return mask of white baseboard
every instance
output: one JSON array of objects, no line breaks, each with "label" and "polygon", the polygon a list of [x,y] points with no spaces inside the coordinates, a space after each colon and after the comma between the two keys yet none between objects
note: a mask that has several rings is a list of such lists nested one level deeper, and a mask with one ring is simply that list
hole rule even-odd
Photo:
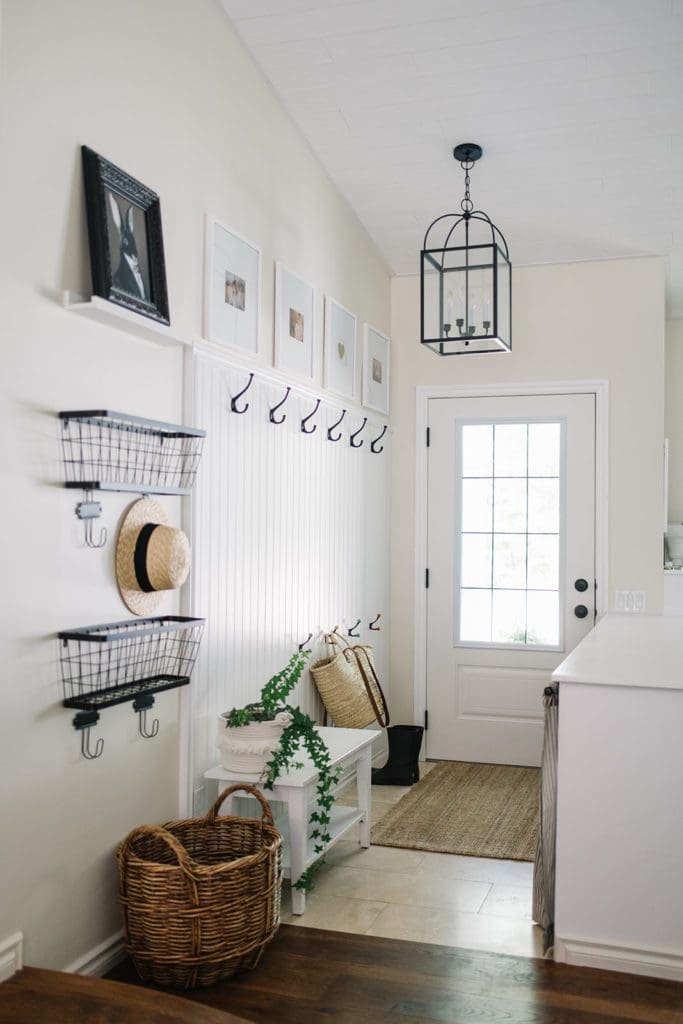
[{"label": "white baseboard", "polygon": [[101,977],[125,958],[127,952],[122,931],[119,931],[64,968],[64,972],[90,976]]},{"label": "white baseboard", "polygon": [[558,962],[660,978],[683,982],[683,954],[674,954],[663,951],[630,947],[614,946],[591,941],[556,936],[554,946],[554,960]]},{"label": "white baseboard", "polygon": [[0,943],[0,983],[6,981],[22,968],[23,964],[23,933],[17,932],[10,936],[5,940]]}]

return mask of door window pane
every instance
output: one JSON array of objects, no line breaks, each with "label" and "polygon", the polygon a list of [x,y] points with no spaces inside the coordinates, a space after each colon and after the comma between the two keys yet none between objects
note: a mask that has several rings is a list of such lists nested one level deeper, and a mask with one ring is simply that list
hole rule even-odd
[{"label": "door window pane", "polygon": [[463,534],[462,539],[461,560],[461,587],[473,587],[490,588],[491,584],[492,556],[492,534]]},{"label": "door window pane", "polygon": [[560,423],[539,423],[529,425],[529,438],[528,455],[529,465],[528,472],[530,477],[541,476],[559,477],[560,465]]},{"label": "door window pane", "polygon": [[527,596],[527,643],[550,645],[557,645],[559,641],[559,592],[538,592],[528,591]]},{"label": "door window pane", "polygon": [[529,589],[550,590],[557,590],[559,586],[559,535],[528,535],[527,584]]},{"label": "door window pane", "polygon": [[492,476],[493,456],[493,424],[485,425],[465,425],[462,429],[462,477],[488,477]]},{"label": "door window pane", "polygon": [[462,588],[460,594],[460,636],[463,641],[474,642],[486,642],[490,640],[491,634],[491,590],[477,590]]},{"label": "door window pane", "polygon": [[490,532],[492,527],[492,506],[493,484],[492,479],[463,479],[462,484],[462,532]]},{"label": "door window pane", "polygon": [[525,535],[496,534],[494,539],[493,578],[493,588],[515,588],[524,589],[526,585],[526,564],[527,556]]},{"label": "door window pane", "polygon": [[462,643],[480,643],[557,646],[560,638],[560,484],[563,472],[561,422],[541,423],[463,424],[459,484],[462,509],[459,544],[459,607],[458,640]]},{"label": "door window pane", "polygon": [[524,533],[526,529],[527,510],[526,505],[526,497],[527,483],[526,479],[495,479],[494,528],[495,532],[513,532]]},{"label": "door window pane", "polygon": [[559,480],[555,478],[545,478],[541,479],[528,479],[528,527],[530,533],[559,533]]},{"label": "door window pane", "polygon": [[493,590],[492,642],[507,643],[526,643],[526,605],[525,592],[521,590]]},{"label": "door window pane", "polygon": [[495,426],[495,437],[494,456],[495,476],[516,477],[526,477],[527,471],[527,424],[500,424]]}]

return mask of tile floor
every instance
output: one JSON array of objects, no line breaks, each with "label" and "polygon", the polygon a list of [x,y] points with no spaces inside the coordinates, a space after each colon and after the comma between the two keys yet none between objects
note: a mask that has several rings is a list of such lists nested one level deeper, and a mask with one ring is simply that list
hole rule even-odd
[{"label": "tile floor", "polygon": [[[531,922],[532,865],[528,863],[475,858],[374,846],[364,851],[358,844],[357,833],[350,832],[332,848],[318,874],[314,891],[308,898],[304,916],[291,915],[288,890],[284,892],[282,923],[432,943],[532,957],[542,955],[540,929]],[[372,787],[372,817],[375,822],[409,790],[403,787]],[[340,803],[355,804],[356,796],[353,784],[338,798]],[[421,765],[423,774],[434,765]]]}]

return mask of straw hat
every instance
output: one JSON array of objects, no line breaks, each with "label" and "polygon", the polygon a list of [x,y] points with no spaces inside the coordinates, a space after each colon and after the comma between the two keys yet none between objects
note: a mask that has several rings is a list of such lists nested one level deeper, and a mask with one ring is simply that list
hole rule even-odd
[{"label": "straw hat", "polygon": [[155,502],[147,497],[137,501],[129,507],[121,523],[116,546],[116,577],[121,597],[128,608],[137,615],[148,615],[154,612],[162,600],[161,592],[178,588],[186,581],[190,570],[191,554],[188,539],[182,530],[169,526],[165,511]]}]

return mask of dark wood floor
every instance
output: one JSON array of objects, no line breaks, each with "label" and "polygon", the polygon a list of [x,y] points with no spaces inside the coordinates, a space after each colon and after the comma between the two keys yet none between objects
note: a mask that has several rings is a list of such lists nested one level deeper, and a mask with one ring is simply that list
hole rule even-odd
[{"label": "dark wood floor", "polygon": [[[240,1015],[250,1021],[295,1024],[368,1024],[432,1024],[620,1024],[624,1022],[651,1022],[655,1024],[683,1024],[683,985],[673,982],[556,964],[545,961],[283,925],[257,968],[212,988],[182,994],[195,1002]],[[140,985],[130,960],[123,963],[107,976]]]},{"label": "dark wood floor", "polygon": [[0,985],[0,1024],[143,1024],[246,1024],[243,1019],[207,1006],[201,1006],[165,992],[146,990],[113,981],[27,967]]}]

